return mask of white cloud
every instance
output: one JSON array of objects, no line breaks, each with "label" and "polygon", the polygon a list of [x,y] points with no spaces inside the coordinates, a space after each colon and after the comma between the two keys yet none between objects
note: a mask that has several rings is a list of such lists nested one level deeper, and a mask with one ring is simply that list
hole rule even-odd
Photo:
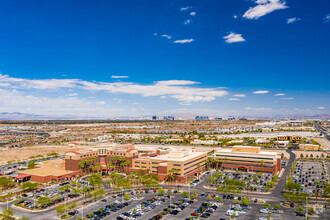
[{"label": "white cloud", "polygon": [[242,35],[240,34],[236,34],[231,32],[229,35],[223,37],[227,43],[243,42],[246,40],[242,37]]},{"label": "white cloud", "polygon": [[173,37],[171,36],[166,34],[162,34],[164,35],[160,35],[165,38],[170,39]]},{"label": "white cloud", "polygon": [[128,76],[122,76],[112,75],[111,78],[117,79],[128,78]]},{"label": "white cloud", "polygon": [[253,7],[251,7],[244,13],[243,17],[249,19],[258,19],[258,18],[268,14],[276,10],[285,9],[289,7],[287,5],[286,7],[286,2],[282,0],[255,0],[255,2],[257,5]]},{"label": "white cloud", "polygon": [[235,98],[229,98],[230,101],[239,101],[241,99]]},{"label": "white cloud", "polygon": [[181,95],[175,95],[169,96],[180,101],[189,102],[207,102],[215,100],[215,97],[209,96],[193,95],[183,95],[179,94]]},{"label": "white cloud", "polygon": [[246,97],[246,95],[244,94],[235,94],[232,96],[237,97]]},{"label": "white cloud", "polygon": [[103,105],[107,103],[104,101],[98,101],[100,102],[96,102],[96,104]]},{"label": "white cloud", "polygon": [[160,85],[165,85],[169,86],[173,85],[171,86],[176,85],[190,85],[199,84],[199,82],[187,80],[168,80],[166,81],[157,81],[157,84]]},{"label": "white cloud", "polygon": [[166,99],[168,97],[166,96],[160,96],[161,99]]},{"label": "white cloud", "polygon": [[293,100],[295,98],[291,97],[287,97],[285,98],[281,98],[279,99],[286,100]]},{"label": "white cloud", "polygon": [[319,110],[321,110],[325,109],[325,107],[318,107]]},{"label": "white cloud", "polygon": [[71,97],[79,95],[76,93],[72,93],[70,94],[66,94],[65,96]]},{"label": "white cloud", "polygon": [[192,9],[192,6],[186,6],[188,7],[184,7],[180,8],[180,11],[186,11]]},{"label": "white cloud", "polygon": [[176,40],[172,42],[174,43],[178,43],[183,44],[190,43],[194,41],[194,39],[184,39],[182,40]]},{"label": "white cloud", "polygon": [[13,93],[7,90],[1,90],[0,93],[1,100],[0,104],[0,108],[7,112],[16,112],[33,113],[51,115],[62,115],[66,114],[77,115],[88,115],[87,112],[90,112],[90,115],[94,115],[103,114],[103,110],[96,108],[92,103],[85,99],[79,99],[76,97],[65,97],[52,98],[48,97],[31,95],[27,95],[22,92]]},{"label": "white cloud", "polygon": [[270,92],[266,90],[257,90],[259,91],[255,91],[252,93],[257,94],[265,94]]},{"label": "white cloud", "polygon": [[186,20],[182,23],[185,25],[191,23],[191,20],[189,19]]},{"label": "white cloud", "polygon": [[190,14],[191,16],[195,16],[196,14],[196,12],[191,12]]},{"label": "white cloud", "polygon": [[275,96],[284,96],[286,94],[284,93],[279,93],[277,94],[273,95]]},{"label": "white cloud", "polygon": [[287,24],[291,24],[301,20],[302,19],[294,17],[292,18],[287,19]]},{"label": "white cloud", "polygon": [[236,19],[239,17],[237,15],[233,15],[233,18]]},{"label": "white cloud", "polygon": [[198,82],[187,80],[179,80],[157,81],[149,85],[144,85],[131,82],[115,82],[111,83],[105,82],[92,82],[76,79],[53,79],[33,80],[21,78],[15,78],[0,74],[0,83],[7,83],[11,85],[7,88],[33,89],[42,90],[57,89],[61,89],[65,88],[70,89],[76,89],[85,90],[93,93],[98,92],[132,94],[141,95],[145,97],[166,96],[182,101],[190,102],[207,101],[211,101],[216,99],[216,97],[221,97],[227,95],[229,93],[221,88],[199,88],[194,86],[200,82]]},{"label": "white cloud", "polygon": [[244,109],[251,111],[249,110],[254,111],[272,111],[272,108],[267,108],[261,107],[259,108],[247,107]]},{"label": "white cloud", "polygon": [[330,23],[330,14],[328,14],[324,17],[325,23]]},{"label": "white cloud", "polygon": [[157,36],[158,34],[159,33],[154,33],[154,36]]}]

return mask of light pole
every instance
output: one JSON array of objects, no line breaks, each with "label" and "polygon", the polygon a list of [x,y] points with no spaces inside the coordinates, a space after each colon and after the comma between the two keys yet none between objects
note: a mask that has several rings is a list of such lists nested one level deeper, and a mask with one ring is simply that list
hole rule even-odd
[{"label": "light pole", "polygon": [[122,191],[122,204],[123,202],[123,189]]},{"label": "light pole", "polygon": [[308,206],[307,201],[307,195],[306,197],[306,211],[305,209],[306,212],[305,217],[306,215],[306,220],[307,220],[307,216],[308,212],[307,211],[308,207],[307,204]]}]

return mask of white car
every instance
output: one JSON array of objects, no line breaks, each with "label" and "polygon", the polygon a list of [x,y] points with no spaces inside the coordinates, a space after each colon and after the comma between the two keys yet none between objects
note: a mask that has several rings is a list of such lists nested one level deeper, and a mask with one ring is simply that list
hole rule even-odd
[{"label": "white car", "polygon": [[267,209],[262,209],[261,208],[260,213],[267,214],[269,213],[269,210]]},{"label": "white car", "polygon": [[227,209],[226,215],[231,216],[235,215],[236,217],[239,216],[239,212],[238,211],[228,210]]}]

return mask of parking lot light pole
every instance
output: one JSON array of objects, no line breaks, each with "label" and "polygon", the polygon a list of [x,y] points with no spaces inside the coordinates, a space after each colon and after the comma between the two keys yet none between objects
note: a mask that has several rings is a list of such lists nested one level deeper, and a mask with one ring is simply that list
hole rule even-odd
[{"label": "parking lot light pole", "polygon": [[308,206],[307,201],[307,195],[306,198],[306,220],[307,220],[307,216],[308,212],[307,211],[308,207],[307,204]]}]

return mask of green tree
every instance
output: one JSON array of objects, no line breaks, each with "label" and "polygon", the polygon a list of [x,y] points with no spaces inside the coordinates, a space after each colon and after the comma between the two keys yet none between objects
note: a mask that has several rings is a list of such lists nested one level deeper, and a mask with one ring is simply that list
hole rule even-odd
[{"label": "green tree", "polygon": [[221,201],[221,198],[219,197],[215,197],[215,199],[217,202]]},{"label": "green tree", "polygon": [[61,217],[66,211],[66,209],[64,205],[61,205],[57,207],[56,210],[57,214],[60,214]]},{"label": "green tree", "polygon": [[274,209],[280,209],[280,205],[279,204],[275,204],[274,207]]},{"label": "green tree", "polygon": [[158,194],[163,195],[165,194],[165,190],[161,188],[159,189],[158,190]]},{"label": "green tree", "polygon": [[315,213],[315,209],[311,207],[309,209],[308,207],[308,212],[315,214],[313,213]]},{"label": "green tree", "polygon": [[24,191],[33,191],[38,185],[38,183],[26,182],[25,182],[21,185],[21,189]]},{"label": "green tree", "polygon": [[268,203],[265,203],[264,206],[266,208],[270,208],[272,206]]},{"label": "green tree", "polygon": [[130,195],[126,193],[125,192],[124,199],[126,199],[126,200],[130,198]]},{"label": "green tree", "polygon": [[0,186],[3,190],[6,189],[13,188],[13,187],[17,185],[15,184],[17,183],[13,182],[12,178],[8,177],[0,177]]},{"label": "green tree", "polygon": [[93,174],[88,178],[86,179],[87,181],[92,187],[93,189],[96,186],[100,187],[98,186],[102,185],[102,177],[100,173],[96,173],[98,174]]},{"label": "green tree", "polygon": [[249,205],[250,204],[250,200],[246,198],[242,198],[242,200],[241,201],[243,205]]},{"label": "green tree", "polygon": [[296,210],[299,212],[305,211],[304,210],[304,208],[300,206],[298,206]]},{"label": "green tree", "polygon": [[37,204],[41,206],[45,206],[51,204],[53,201],[53,199],[52,199],[47,196],[42,196],[38,198],[37,203]]},{"label": "green tree", "polygon": [[29,161],[28,165],[28,169],[34,169],[36,164],[35,163],[34,161]]},{"label": "green tree", "polygon": [[0,215],[1,216],[3,220],[10,220],[15,218],[13,218],[14,214],[14,210],[11,208],[6,208]]},{"label": "green tree", "polygon": [[29,220],[29,218],[25,216],[24,216],[19,220]]},{"label": "green tree", "polygon": [[186,191],[185,190],[182,194],[183,197],[188,197],[189,195],[190,194]]}]

